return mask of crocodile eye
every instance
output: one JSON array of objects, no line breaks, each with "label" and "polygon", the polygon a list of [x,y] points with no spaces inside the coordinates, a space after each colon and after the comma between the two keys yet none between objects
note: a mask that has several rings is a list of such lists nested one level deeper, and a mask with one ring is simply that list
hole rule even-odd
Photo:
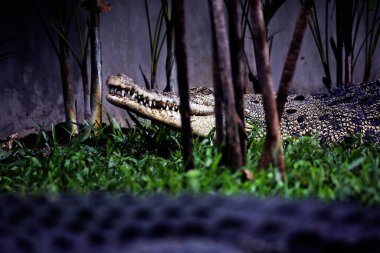
[{"label": "crocodile eye", "polygon": [[302,95],[298,95],[293,99],[296,101],[304,101],[305,99],[306,98]]},{"label": "crocodile eye", "polygon": [[203,88],[200,92],[204,95],[209,95],[213,94],[213,91],[211,89],[207,88]]},{"label": "crocodile eye", "polygon": [[287,109],[285,112],[288,114],[294,114],[298,111],[295,109]]}]

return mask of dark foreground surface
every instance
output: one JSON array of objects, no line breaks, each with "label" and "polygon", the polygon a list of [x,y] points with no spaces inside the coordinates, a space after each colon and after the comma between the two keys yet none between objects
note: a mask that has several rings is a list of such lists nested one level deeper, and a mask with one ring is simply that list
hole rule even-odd
[{"label": "dark foreground surface", "polygon": [[136,197],[125,195],[111,197],[104,194],[93,194],[85,196],[63,195],[56,197],[43,197],[39,196],[17,197],[10,195],[0,195],[0,252],[106,252],[110,253],[123,252],[195,252],[199,253],[224,252],[234,253],[241,252],[354,252],[362,253],[371,252],[380,252],[380,207],[360,207],[350,204],[326,204],[310,200],[294,201],[275,199],[261,200],[245,196],[227,198],[216,195],[201,197],[195,197],[188,195],[172,198],[162,196]]}]

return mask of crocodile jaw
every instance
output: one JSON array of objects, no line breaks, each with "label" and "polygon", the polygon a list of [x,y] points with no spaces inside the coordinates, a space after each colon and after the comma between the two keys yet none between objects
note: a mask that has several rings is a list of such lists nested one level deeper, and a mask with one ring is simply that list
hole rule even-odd
[{"label": "crocodile jaw", "polygon": [[[110,76],[107,80],[107,84],[109,88],[109,93],[106,97],[107,101],[114,105],[135,113],[145,118],[156,121],[177,129],[181,129],[181,116],[179,112],[179,102],[178,95],[169,93],[167,96],[156,91],[147,90],[134,84],[133,80],[126,76],[120,74],[115,76]],[[191,107],[190,118],[191,124],[194,134],[200,136],[207,136],[212,131],[215,126],[215,119],[213,109],[212,107],[189,103]]]},{"label": "crocodile jaw", "polygon": [[[141,116],[167,125],[173,127],[177,129],[181,129],[181,117],[179,111],[169,111],[158,109],[152,109],[136,102],[130,99],[111,94],[108,94],[106,98],[110,103],[114,105],[125,109],[133,112]],[[215,127],[215,117],[212,115],[197,116],[193,115],[190,118],[192,128],[195,135],[206,137]]]}]

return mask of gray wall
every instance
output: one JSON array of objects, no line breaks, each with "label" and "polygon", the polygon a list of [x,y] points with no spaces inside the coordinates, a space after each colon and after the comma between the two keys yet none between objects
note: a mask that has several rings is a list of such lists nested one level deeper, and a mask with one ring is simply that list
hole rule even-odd
[{"label": "gray wall", "polygon": [[[15,36],[11,42],[0,47],[0,53],[12,51],[14,55],[10,58],[0,62],[0,99],[1,103],[0,118],[0,139],[14,132],[28,133],[35,130],[40,124],[47,128],[53,123],[64,121],[63,102],[58,61],[43,29],[30,0],[14,0],[3,3],[4,14],[0,16],[0,41],[11,36]],[[144,84],[139,69],[140,64],[145,73],[149,74],[150,68],[150,53],[144,5],[144,0],[110,0],[114,8],[111,12],[101,15],[101,31],[103,54],[103,81],[111,74],[124,73],[130,76],[138,83]],[[210,31],[207,0],[193,0],[187,2],[187,22],[190,83],[197,86],[202,85],[212,86],[212,75]],[[271,22],[269,29],[270,33],[276,33],[271,56],[275,86],[277,87],[282,70],[284,60],[286,56],[299,7],[299,1],[289,0],[279,11]],[[294,81],[294,88],[301,92],[312,92],[324,90],[321,80],[323,70],[309,29],[304,42]],[[77,94],[78,114],[82,116],[82,107],[81,82],[76,65],[73,62],[74,79]],[[104,109],[113,117],[123,123],[127,115],[124,111],[112,106],[104,98]],[[165,82],[165,66],[164,61],[166,52],[164,48],[158,68],[157,80],[162,89]],[[380,71],[379,56],[375,59],[371,79],[380,78]],[[149,0],[151,13],[154,19],[161,1],[155,0]],[[253,51],[249,38],[246,38],[247,51],[253,63]],[[362,72],[362,61],[357,66],[358,73]],[[47,18],[47,12],[42,13]],[[378,48],[376,56],[380,54]],[[104,85],[104,92],[108,91]]]}]

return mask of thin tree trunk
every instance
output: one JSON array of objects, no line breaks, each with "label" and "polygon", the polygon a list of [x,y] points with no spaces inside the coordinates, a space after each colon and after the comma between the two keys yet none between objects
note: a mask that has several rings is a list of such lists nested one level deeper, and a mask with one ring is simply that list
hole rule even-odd
[{"label": "thin tree trunk", "polygon": [[352,77],[351,72],[352,74],[351,56],[349,53],[348,55],[346,50],[345,59],[345,85],[347,85],[352,83]]},{"label": "thin tree trunk", "polygon": [[[166,70],[166,80],[167,80],[165,89],[163,90],[167,92],[172,91],[173,91],[172,78],[172,71],[174,63],[174,38],[174,31],[173,26],[174,25],[170,24],[166,26],[169,27],[167,31],[167,36],[166,40],[167,44],[167,55],[165,68]],[[171,22],[172,21],[168,22],[171,23]]]},{"label": "thin tree trunk", "polygon": [[208,0],[210,14],[212,30],[212,37],[213,43],[212,41],[213,59],[213,70],[214,88],[215,104],[214,108],[215,112],[216,132],[216,145],[220,153],[222,148],[224,140],[224,135],[225,123],[223,117],[224,106],[223,103],[223,95],[222,91],[223,87],[222,82],[222,78],[219,73],[221,70],[217,68],[218,56],[217,49],[215,45],[217,39],[214,37],[216,36],[214,20],[214,15],[213,0]]},{"label": "thin tree trunk", "polygon": [[343,32],[342,13],[344,8],[343,3],[344,0],[336,0],[336,31],[337,43],[335,51],[336,63],[336,82],[337,86],[341,86],[343,83],[343,62],[342,58],[343,46]]},{"label": "thin tree trunk", "polygon": [[[221,105],[217,105],[221,108],[216,108],[216,113],[218,117],[222,116],[222,118],[216,119],[217,135],[218,146],[220,147],[222,141],[218,135],[223,134],[223,129],[218,130],[220,121],[223,121],[223,114],[224,112],[225,140],[225,147],[223,150],[223,160],[227,166],[236,169],[243,165],[243,161],[239,135],[239,117],[236,111],[235,102],[235,98],[231,74],[231,62],[229,52],[228,36],[223,8],[224,4],[223,0],[209,0],[209,4],[212,29],[213,53],[214,83],[216,98]],[[222,109],[222,114],[218,110]]]},{"label": "thin tree trunk", "polygon": [[283,155],[283,151],[281,143],[280,127],[273,88],[272,71],[269,59],[269,51],[266,36],[264,20],[262,10],[262,4],[261,0],[253,0],[252,5],[252,11],[253,29],[255,38],[254,43],[254,49],[256,57],[256,63],[258,74],[259,82],[262,88],[263,102],[265,114],[265,118],[267,129],[266,141],[259,165],[260,168],[268,168],[271,158],[271,156],[275,166],[278,166],[283,180],[285,180],[285,165]]},{"label": "thin tree trunk", "polygon": [[280,121],[283,114],[284,109],[287,99],[287,97],[295,71],[298,58],[307,25],[308,17],[311,11],[311,0],[306,0],[302,6],[299,16],[297,20],[291,43],[289,49],[287,57],[285,62],[283,71],[277,96],[277,108],[279,120]]},{"label": "thin tree trunk", "polygon": [[187,62],[186,41],[185,18],[184,0],[173,0],[174,25],[175,37],[175,52],[177,63],[177,70],[180,99],[181,124],[182,128],[182,140],[184,161],[185,169],[189,170],[194,168],[193,148],[192,139],[192,132],[190,122],[190,115],[189,92]]},{"label": "thin tree trunk", "polygon": [[152,70],[151,75],[150,89],[154,89],[158,88],[156,86],[156,72],[153,68]]},{"label": "thin tree trunk", "polygon": [[60,52],[59,59],[60,63],[61,77],[63,93],[65,112],[66,122],[71,134],[77,134],[78,130],[76,113],[75,98],[74,91],[72,79],[71,68],[69,63],[68,50],[67,45],[63,39],[59,37],[59,44]]},{"label": "thin tree trunk", "polygon": [[[370,68],[371,66],[368,54],[370,46],[369,40],[367,38],[365,41],[365,48],[364,52],[365,56],[364,71],[363,81],[367,81],[369,80]],[[365,24],[365,34],[368,34],[369,32],[369,15],[370,5],[370,1],[366,1],[366,5]]]},{"label": "thin tree trunk", "polygon": [[245,91],[244,76],[245,72],[244,65],[244,53],[241,22],[240,23],[241,17],[240,5],[238,0],[229,1],[229,28],[230,46],[231,62],[233,83],[235,98],[235,103],[236,111],[239,117],[239,133],[240,145],[242,157],[242,163],[245,164],[246,162],[246,135],[245,128],[244,105],[244,95]]},{"label": "thin tree trunk", "polygon": [[354,0],[349,0],[351,1],[347,1],[344,3],[343,14],[343,19],[344,27],[343,25],[344,45],[345,52],[344,59],[344,84],[347,85],[351,83],[352,83],[351,69],[351,65],[352,39],[352,31],[353,27],[352,27],[354,15],[353,17]]},{"label": "thin tree trunk", "polygon": [[81,68],[81,73],[83,89],[84,107],[84,117],[86,121],[90,122],[91,120],[91,108],[90,99],[91,101],[90,92],[90,87],[88,78],[87,63],[87,59],[84,59],[80,68]]},{"label": "thin tree trunk", "polygon": [[99,13],[97,9],[96,4],[97,0],[93,0],[93,4],[91,12],[90,23],[90,34],[91,56],[91,106],[92,116],[91,122],[97,126],[101,126],[102,122],[102,89],[101,74],[102,68],[101,49],[101,45],[99,25]]},{"label": "thin tree trunk", "polygon": [[[169,18],[169,14],[171,17],[173,14],[173,10],[170,15],[170,13],[166,13],[164,17],[165,17],[166,30],[167,34],[166,41],[167,49],[166,66],[165,64],[166,74],[166,80],[167,80],[165,89],[163,90],[168,92],[173,90],[172,79],[172,73],[174,62],[174,28],[172,19]],[[169,1],[163,1],[164,4],[169,5]],[[165,9],[169,11],[169,8]]]},{"label": "thin tree trunk", "polygon": [[[325,53],[326,61],[323,65],[326,76],[323,78],[322,78],[324,85],[329,89],[327,90],[331,90],[332,82],[331,74],[330,70],[329,61],[330,57],[329,56],[329,31],[329,7],[328,9],[330,0],[325,0]],[[314,14],[316,15],[315,9],[315,5],[313,4],[312,8],[314,8]]]}]

